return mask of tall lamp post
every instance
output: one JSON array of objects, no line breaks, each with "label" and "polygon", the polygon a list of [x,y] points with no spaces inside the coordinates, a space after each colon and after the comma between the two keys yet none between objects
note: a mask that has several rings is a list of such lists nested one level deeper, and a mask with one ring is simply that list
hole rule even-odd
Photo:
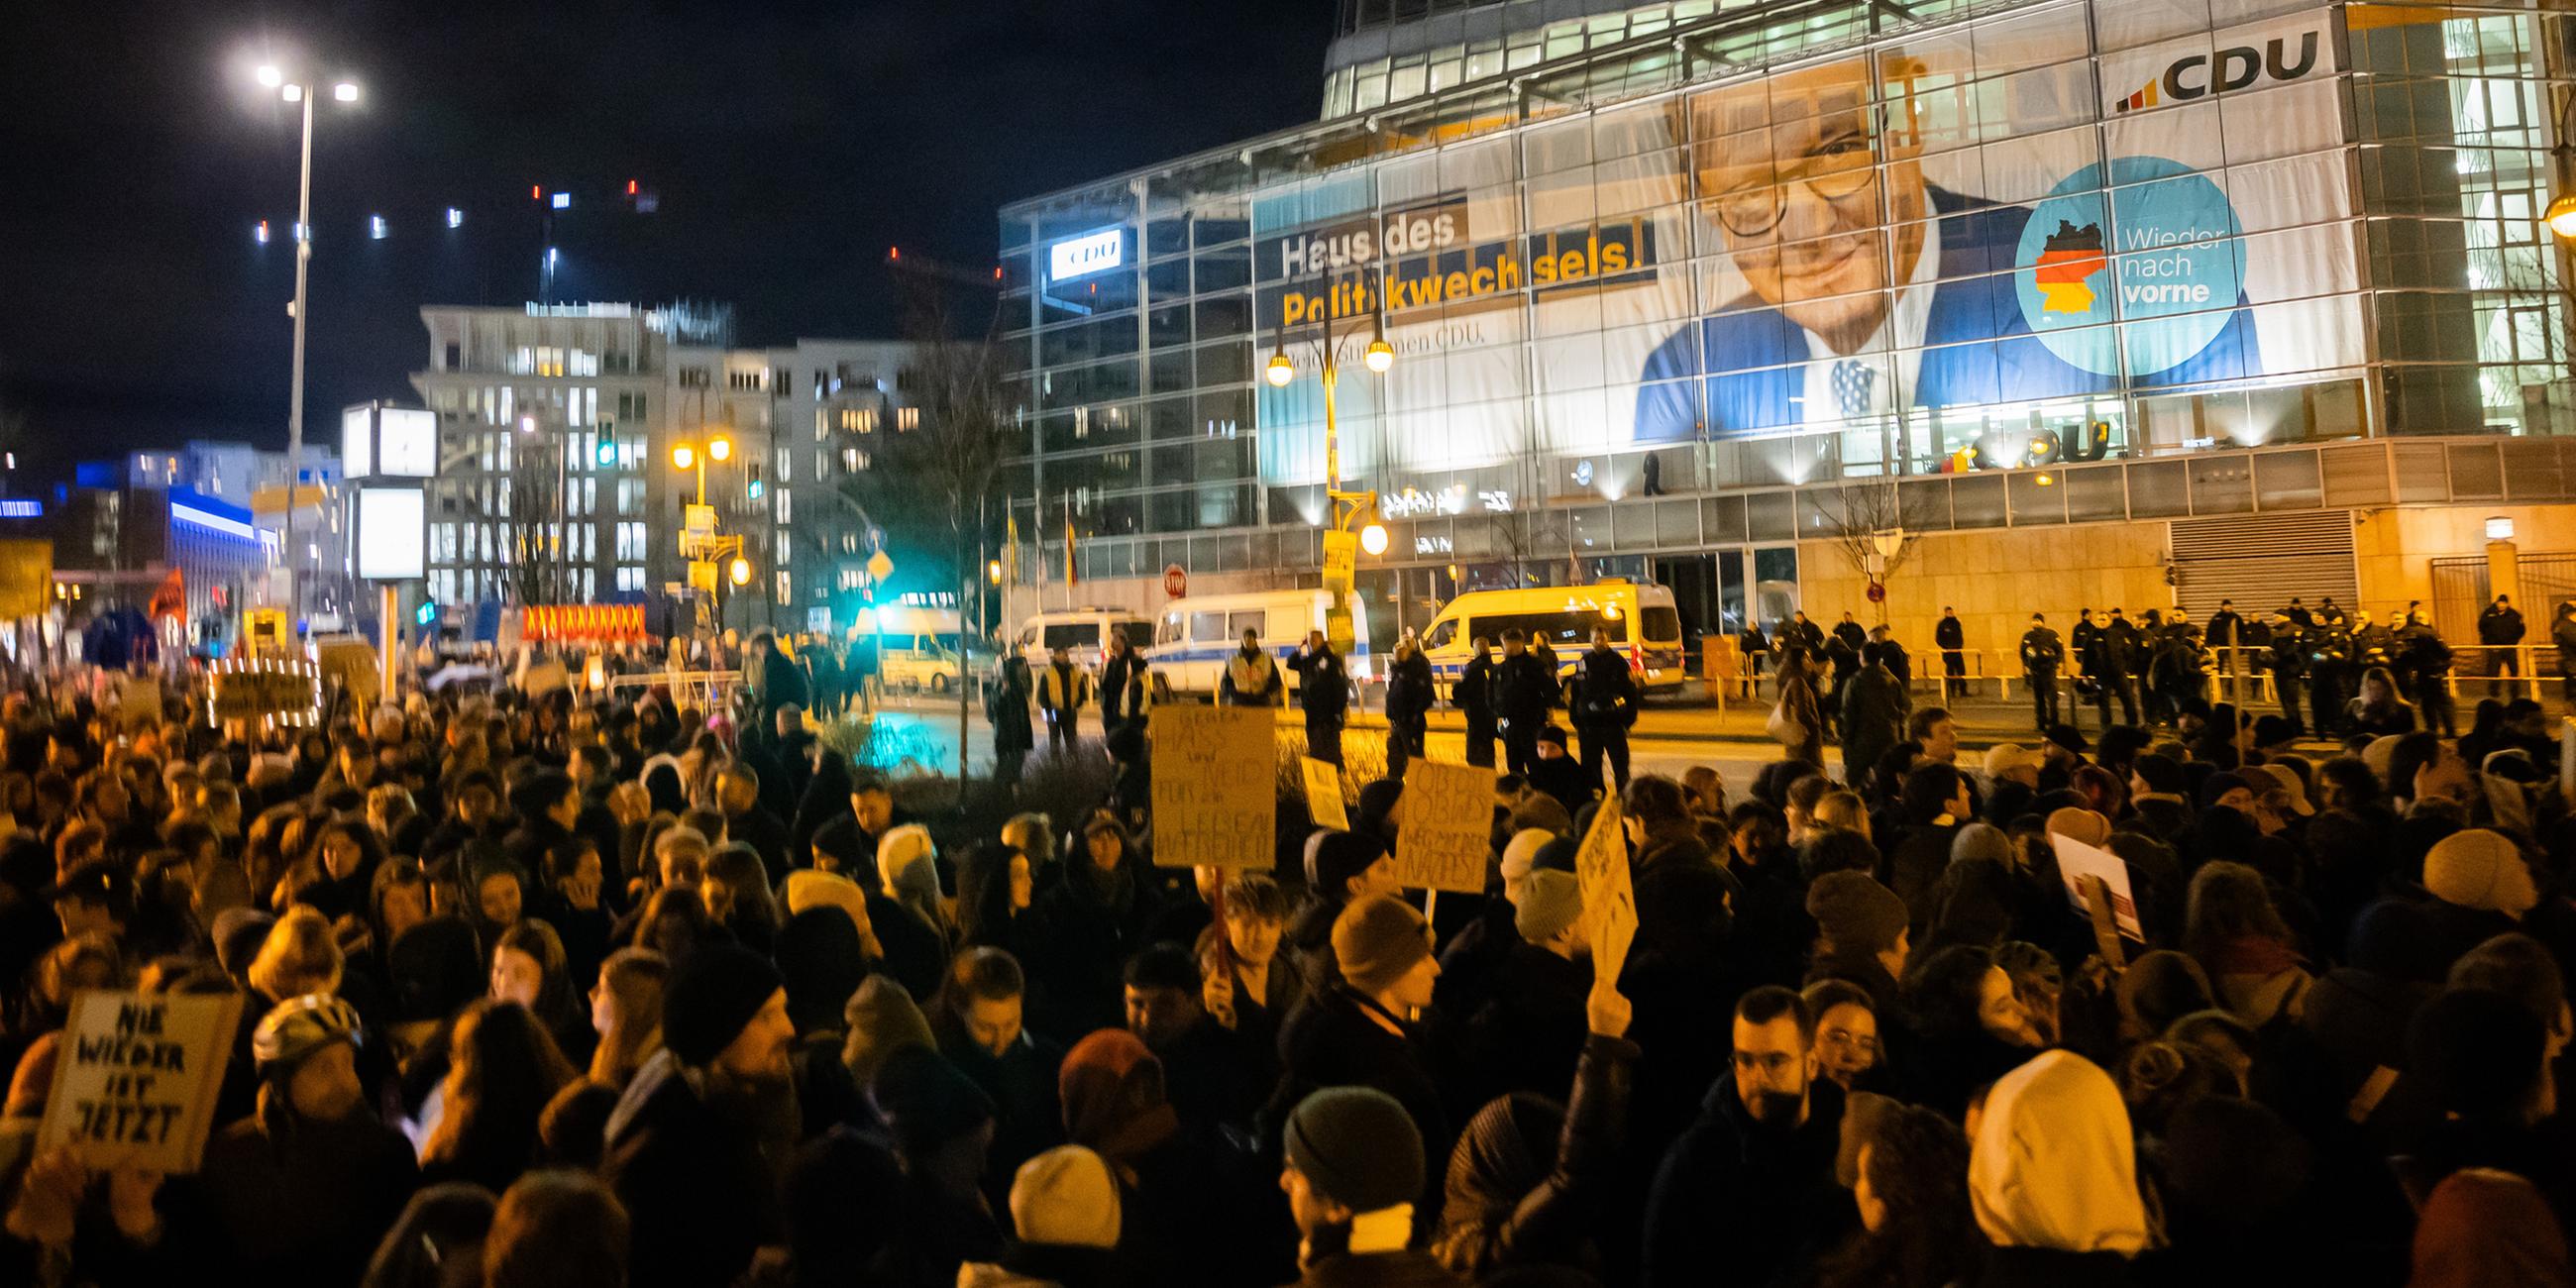
[{"label": "tall lamp post", "polygon": [[712,602],[714,630],[723,629],[722,574],[730,575],[735,587],[746,585],[752,572],[748,561],[741,556],[742,536],[720,537],[715,534],[714,512],[707,502],[706,467],[710,460],[720,463],[730,460],[735,447],[730,438],[718,434],[701,446],[685,442],[674,444],[670,456],[675,467],[684,471],[694,470],[696,478],[696,503],[690,509],[704,513],[706,533],[701,537],[685,522],[681,536],[682,554],[692,561],[690,581],[694,589],[702,577],[709,583],[704,588]]},{"label": "tall lamp post", "polygon": [[[1318,372],[1324,397],[1326,492],[1332,520],[1324,535],[1324,586],[1334,597],[1334,607],[1328,612],[1329,640],[1334,649],[1347,653],[1353,644],[1349,602],[1354,588],[1356,554],[1363,550],[1373,556],[1385,553],[1389,537],[1378,516],[1375,490],[1344,490],[1339,466],[1337,405],[1338,361],[1333,332],[1333,310],[1328,302],[1323,318]],[[1394,365],[1396,353],[1384,336],[1382,306],[1371,300],[1372,340],[1363,353],[1363,364],[1371,371],[1382,375]],[[1296,379],[1296,365],[1286,352],[1286,327],[1283,323],[1274,353],[1265,368],[1265,379],[1273,388],[1284,388]],[[1337,293],[1328,283],[1324,296],[1328,301]]]},{"label": "tall lamp post", "polygon": [[[295,570],[294,543],[296,492],[301,476],[309,265],[312,252],[312,220],[310,204],[316,90],[296,81],[289,81],[280,66],[264,63],[255,71],[259,85],[278,92],[285,103],[301,105],[301,134],[294,299],[291,310],[293,333],[286,509],[280,544],[287,576],[286,606],[291,615],[302,615]],[[344,80],[331,86],[335,102],[355,103],[360,95],[356,84]]]}]

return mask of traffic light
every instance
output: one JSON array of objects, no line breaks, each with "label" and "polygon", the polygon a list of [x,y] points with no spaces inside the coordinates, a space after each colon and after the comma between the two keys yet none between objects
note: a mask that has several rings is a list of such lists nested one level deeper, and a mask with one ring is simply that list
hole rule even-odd
[{"label": "traffic light", "polygon": [[749,465],[747,472],[747,495],[750,500],[761,500],[765,495],[765,487],[760,464],[755,462]]},{"label": "traffic light", "polygon": [[616,463],[618,452],[617,442],[612,438],[604,434],[598,440],[595,450],[595,464],[600,468],[612,468]]},{"label": "traffic light", "polygon": [[415,611],[415,623],[423,627],[431,626],[438,620],[439,606],[433,600],[424,600]]}]

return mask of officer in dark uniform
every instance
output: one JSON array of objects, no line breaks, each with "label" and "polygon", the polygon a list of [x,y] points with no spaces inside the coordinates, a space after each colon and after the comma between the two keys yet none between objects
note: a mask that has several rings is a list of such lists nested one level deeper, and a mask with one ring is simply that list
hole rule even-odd
[{"label": "officer in dark uniform", "polygon": [[2292,616],[2288,609],[2275,614],[2271,632],[2267,661],[2273,675],[2275,692],[2282,714],[2295,733],[2304,733],[2306,723],[2301,704],[2301,686],[2308,672],[2313,627]]},{"label": "officer in dark uniform", "polygon": [[2342,728],[2353,656],[2353,636],[2340,619],[2325,617],[2321,612],[2307,634],[2308,677],[2310,708],[2314,716],[2312,727],[2319,736],[2335,736]]},{"label": "officer in dark uniform", "polygon": [[1638,716],[1640,697],[1627,659],[1613,648],[1607,627],[1594,627],[1591,647],[1578,662],[1570,706],[1580,741],[1583,770],[1588,780],[1597,787],[1601,780],[1601,763],[1605,750],[1611,765],[1614,790],[1623,790],[1628,783],[1630,758],[1628,731]]},{"label": "officer in dark uniform", "polygon": [[2033,613],[2030,627],[2021,639],[2019,649],[2026,682],[2032,693],[2036,729],[2043,734],[2059,722],[2058,675],[2066,656],[2066,649],[2056,632],[2046,624],[2042,614]]},{"label": "officer in dark uniform", "polygon": [[1944,606],[1942,617],[1935,627],[1935,643],[1940,651],[1943,670],[1942,701],[1946,705],[1964,697],[1966,692],[1963,624],[1956,618],[1954,607]]},{"label": "officer in dark uniform", "polygon": [[1492,683],[1493,701],[1505,750],[1506,766],[1511,773],[1526,775],[1536,759],[1536,742],[1557,699],[1557,679],[1554,669],[1528,649],[1528,637],[1520,627],[1507,629],[1503,635],[1505,654],[1496,667]]},{"label": "officer in dark uniform", "polygon": [[1467,763],[1472,766],[1491,767],[1495,762],[1496,713],[1494,685],[1496,668],[1490,639],[1480,636],[1473,639],[1473,655],[1462,669],[1459,679],[1452,686],[1451,703],[1465,714]]},{"label": "officer in dark uniform", "polygon": [[1301,675],[1299,702],[1304,712],[1309,756],[1336,765],[1342,764],[1341,738],[1349,697],[1349,684],[1345,664],[1320,630],[1311,630],[1305,644],[1286,663]]}]

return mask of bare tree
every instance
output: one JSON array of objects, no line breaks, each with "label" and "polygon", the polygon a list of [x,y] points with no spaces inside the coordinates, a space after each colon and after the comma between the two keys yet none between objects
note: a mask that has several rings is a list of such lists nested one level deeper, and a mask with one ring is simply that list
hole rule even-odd
[{"label": "bare tree", "polygon": [[904,334],[919,346],[911,364],[909,392],[920,417],[914,429],[896,429],[869,469],[849,478],[850,498],[893,527],[946,532],[960,614],[958,712],[960,790],[967,777],[969,697],[976,687],[969,665],[969,605],[977,602],[982,569],[972,556],[1006,507],[998,489],[1007,460],[1025,451],[1026,441],[1014,423],[1006,387],[1007,363],[998,338],[1002,315],[997,295],[981,337],[961,338],[951,303],[952,293],[974,299],[991,293],[979,280],[917,260],[905,260],[897,281],[906,296]]},{"label": "bare tree", "polygon": [[1921,537],[1923,516],[1894,475],[1846,480],[1835,487],[1802,492],[1843,557],[1866,581],[1881,624],[1886,623],[1885,584],[1907,561]]}]

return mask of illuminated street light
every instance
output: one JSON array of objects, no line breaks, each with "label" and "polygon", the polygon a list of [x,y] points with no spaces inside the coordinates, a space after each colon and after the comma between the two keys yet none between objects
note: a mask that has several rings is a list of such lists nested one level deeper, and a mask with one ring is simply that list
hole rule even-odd
[{"label": "illuminated street light", "polygon": [[280,68],[272,64],[264,64],[257,68],[255,75],[258,84],[265,88],[278,89],[283,85],[283,74]]},{"label": "illuminated street light", "polygon": [[359,97],[359,88],[353,83],[341,82],[336,84],[333,89],[333,97],[335,101],[342,103],[355,103]]},{"label": "illuminated street light", "polygon": [[737,556],[731,561],[728,571],[729,578],[733,585],[740,587],[748,584],[752,576],[752,566],[747,558]]},{"label": "illuminated street light", "polygon": [[720,436],[711,440],[708,445],[708,455],[714,462],[723,463],[731,458],[733,445],[730,439]]},{"label": "illuminated street light", "polygon": [[2560,193],[2551,201],[2544,220],[2555,235],[2563,239],[2576,240],[2576,192]]},{"label": "illuminated street light", "polygon": [[1384,374],[1394,365],[1396,355],[1394,349],[1381,335],[1372,341],[1364,353],[1364,364],[1373,372]]},{"label": "illuminated street light", "polygon": [[1270,385],[1276,388],[1283,388],[1295,379],[1295,367],[1293,361],[1285,354],[1284,349],[1275,353],[1265,367],[1265,378]]},{"label": "illuminated street light", "polygon": [[696,452],[689,444],[674,445],[671,453],[674,466],[679,469],[686,470],[693,468],[696,463]]},{"label": "illuminated street light", "polygon": [[1382,555],[1388,547],[1390,537],[1383,524],[1372,522],[1362,528],[1359,535],[1359,543],[1362,550],[1370,556]]}]

